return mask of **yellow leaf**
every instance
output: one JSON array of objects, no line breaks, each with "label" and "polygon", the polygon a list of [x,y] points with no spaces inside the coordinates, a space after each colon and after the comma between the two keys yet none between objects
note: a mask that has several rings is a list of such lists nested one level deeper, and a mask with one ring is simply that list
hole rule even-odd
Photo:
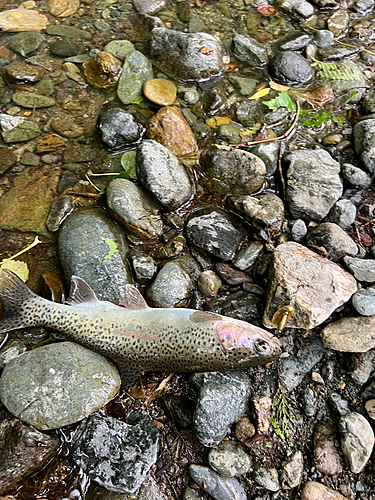
[{"label": "yellow leaf", "polygon": [[289,90],[289,86],[282,85],[277,83],[270,79],[270,83],[269,84],[271,89],[282,92],[282,91],[286,91]]},{"label": "yellow leaf", "polygon": [[7,269],[11,271],[21,278],[25,283],[28,280],[29,276],[29,271],[28,267],[26,263],[22,261],[10,260],[4,262],[0,265],[0,269]]},{"label": "yellow leaf", "polygon": [[223,124],[230,124],[232,120],[228,117],[222,116],[224,117],[219,116],[217,117],[206,119],[206,125],[207,125],[211,128],[216,128]]},{"label": "yellow leaf", "polygon": [[262,89],[257,92],[247,99],[254,100],[263,97],[269,93],[270,92],[270,88],[265,88],[263,89]]}]

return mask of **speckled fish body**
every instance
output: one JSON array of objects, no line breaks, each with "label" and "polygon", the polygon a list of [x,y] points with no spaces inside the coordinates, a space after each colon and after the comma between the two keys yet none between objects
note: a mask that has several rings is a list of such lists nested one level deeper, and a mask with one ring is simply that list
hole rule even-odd
[{"label": "speckled fish body", "polygon": [[42,326],[51,328],[60,333],[65,338],[74,341],[125,364],[130,369],[141,371],[167,371],[174,372],[197,371],[211,371],[227,369],[242,368],[264,364],[280,356],[281,352],[279,341],[265,330],[245,322],[207,312],[181,308],[161,309],[149,308],[140,293],[129,284],[126,288],[124,301],[126,308],[104,301],[99,301],[92,290],[84,281],[74,277],[72,281],[71,295],[67,305],[52,302],[33,294],[18,277],[6,269],[0,273],[0,298],[3,310],[0,320],[0,333],[28,326]]}]

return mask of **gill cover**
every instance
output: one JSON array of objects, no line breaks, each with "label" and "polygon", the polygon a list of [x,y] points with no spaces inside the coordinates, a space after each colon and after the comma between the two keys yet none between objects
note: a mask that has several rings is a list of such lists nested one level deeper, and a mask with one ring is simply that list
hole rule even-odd
[{"label": "gill cover", "polygon": [[274,349],[275,345],[274,338],[272,340],[269,334],[264,330],[251,324],[239,325],[233,324],[223,321],[217,324],[216,329],[218,338],[225,351],[240,350],[250,350],[259,355],[269,355]]}]

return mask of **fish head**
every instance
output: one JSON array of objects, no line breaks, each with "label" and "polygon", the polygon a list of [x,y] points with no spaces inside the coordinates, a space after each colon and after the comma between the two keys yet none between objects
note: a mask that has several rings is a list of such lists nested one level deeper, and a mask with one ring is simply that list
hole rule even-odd
[{"label": "fish head", "polygon": [[226,353],[233,356],[236,362],[243,363],[243,367],[265,364],[280,356],[282,352],[280,341],[270,333],[259,327],[243,321],[233,320],[227,318],[216,323],[216,332],[219,342]]}]

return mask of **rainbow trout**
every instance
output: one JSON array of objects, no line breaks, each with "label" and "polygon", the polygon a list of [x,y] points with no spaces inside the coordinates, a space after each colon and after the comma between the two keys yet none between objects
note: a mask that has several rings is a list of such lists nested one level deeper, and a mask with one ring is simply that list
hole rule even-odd
[{"label": "rainbow trout", "polygon": [[81,278],[72,277],[70,296],[65,304],[55,303],[42,298],[30,291],[23,281],[10,271],[3,269],[0,273],[0,298],[1,304],[0,333],[26,327],[39,326],[48,327],[60,333],[65,338],[74,341],[124,364],[130,369],[140,371],[162,371],[177,372],[208,371],[241,368],[264,364],[280,356],[281,350],[279,341],[268,332],[258,327],[242,321],[208,312],[179,308],[149,308],[139,291],[131,285],[125,286],[124,307],[118,306],[110,302],[98,300],[91,288]]}]

